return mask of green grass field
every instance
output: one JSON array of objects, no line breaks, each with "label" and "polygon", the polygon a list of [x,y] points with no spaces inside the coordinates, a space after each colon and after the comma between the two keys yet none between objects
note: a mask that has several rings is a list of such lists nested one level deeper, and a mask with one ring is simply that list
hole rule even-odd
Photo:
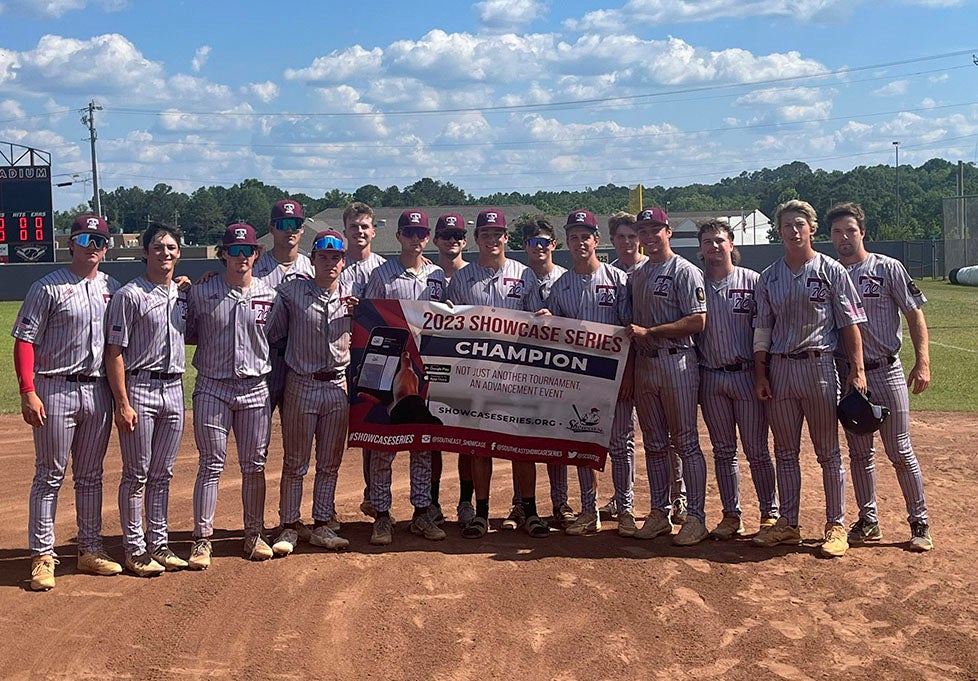
[{"label": "green grass field", "polygon": [[[955,286],[943,281],[924,280],[917,282],[930,302],[924,307],[930,333],[931,347],[932,383],[923,395],[911,396],[911,409],[916,410],[978,412],[978,347],[978,288]],[[0,302],[0,355],[7,364],[8,370],[0,373],[0,413],[20,413],[19,394],[12,361],[13,339],[9,336],[20,304],[15,302]],[[190,347],[187,356],[187,372],[184,383],[185,400],[189,409],[192,388],[196,372],[190,363],[194,348]],[[900,356],[907,371],[913,365],[913,350],[905,331],[906,341]]]}]

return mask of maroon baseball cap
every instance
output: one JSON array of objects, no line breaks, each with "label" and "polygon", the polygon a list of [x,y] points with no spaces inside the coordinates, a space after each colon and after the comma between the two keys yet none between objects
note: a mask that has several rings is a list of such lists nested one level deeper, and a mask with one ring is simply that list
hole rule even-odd
[{"label": "maroon baseball cap", "polygon": [[424,211],[417,209],[409,209],[402,212],[398,220],[398,230],[407,227],[414,227],[429,228],[429,224],[427,215]]},{"label": "maroon baseball cap", "polygon": [[595,234],[599,233],[596,217],[591,211],[581,209],[573,211],[568,214],[566,223],[563,229],[568,230],[574,227],[583,227],[587,228]]},{"label": "maroon baseball cap", "polygon": [[271,221],[287,218],[291,218],[304,219],[301,203],[291,199],[284,199],[275,203],[271,211]]},{"label": "maroon baseball cap", "polygon": [[665,211],[657,207],[653,207],[644,209],[638,213],[636,221],[636,227],[644,225],[652,225],[669,226],[669,218]]},{"label": "maroon baseball cap", "polygon": [[446,231],[457,230],[465,231],[465,223],[463,218],[460,214],[452,213],[440,215],[436,223],[435,232],[436,238],[441,233]]},{"label": "maroon baseball cap", "polygon": [[480,228],[487,227],[498,228],[505,231],[507,226],[506,218],[503,212],[495,208],[489,208],[479,212],[476,222],[475,231],[477,234]]},{"label": "maroon baseball cap", "polygon": [[235,223],[227,227],[222,240],[222,247],[226,247],[234,245],[243,245],[258,246],[257,236],[253,227],[245,223]]},{"label": "maroon baseball cap", "polygon": [[311,254],[319,250],[335,250],[344,253],[346,249],[342,234],[333,229],[328,229],[323,231],[318,232],[315,236],[311,250]]},{"label": "maroon baseball cap", "polygon": [[105,219],[99,216],[92,214],[84,214],[77,217],[72,224],[70,231],[70,238],[79,234],[86,233],[98,234],[109,238],[109,228]]}]

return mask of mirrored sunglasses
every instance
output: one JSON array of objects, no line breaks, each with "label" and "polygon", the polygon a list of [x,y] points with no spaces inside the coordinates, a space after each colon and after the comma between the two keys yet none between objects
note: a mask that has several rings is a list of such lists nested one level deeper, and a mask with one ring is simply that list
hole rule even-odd
[{"label": "mirrored sunglasses", "polygon": [[466,232],[463,230],[444,230],[437,235],[437,237],[447,240],[454,240],[458,241],[465,240],[466,236]]},{"label": "mirrored sunglasses", "polygon": [[298,231],[302,229],[303,223],[303,219],[293,218],[283,218],[274,221],[274,225],[275,229],[283,231]]},{"label": "mirrored sunglasses", "polygon": [[426,239],[430,234],[430,230],[429,228],[414,226],[406,226],[400,229],[401,234],[409,238]]},{"label": "mirrored sunglasses", "polygon": [[108,240],[104,235],[81,233],[71,239],[78,245],[82,247],[87,247],[91,244],[95,246],[98,250],[103,248],[108,244]]},{"label": "mirrored sunglasses", "polygon": [[326,236],[315,241],[313,245],[313,251],[324,250],[332,250],[343,251],[345,250],[343,242],[341,240],[331,236]]},{"label": "mirrored sunglasses", "polygon": [[534,248],[546,248],[550,246],[553,242],[553,240],[547,237],[532,237],[526,241],[527,246]]},{"label": "mirrored sunglasses", "polygon": [[232,257],[251,257],[256,251],[255,247],[250,245],[232,245],[227,248],[227,253]]}]

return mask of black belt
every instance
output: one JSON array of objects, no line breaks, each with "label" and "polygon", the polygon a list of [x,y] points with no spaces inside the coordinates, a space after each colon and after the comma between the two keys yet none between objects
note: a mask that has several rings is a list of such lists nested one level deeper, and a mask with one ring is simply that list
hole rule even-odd
[{"label": "black belt", "polygon": [[753,367],[753,363],[751,362],[744,361],[719,367],[703,367],[708,370],[719,372],[738,372],[747,370]]},{"label": "black belt", "polygon": [[162,380],[167,381],[176,379],[181,377],[183,373],[171,373],[141,370],[130,370],[131,375],[136,376],[141,375],[139,374],[145,375],[154,380]]},{"label": "black belt", "polygon": [[[893,365],[897,361],[897,357],[893,356],[889,356],[878,360],[874,360],[864,361],[864,371],[870,371],[875,370]],[[848,358],[844,357],[840,357],[839,360],[849,364]]]},{"label": "black belt", "polygon": [[333,381],[337,380],[345,375],[345,370],[339,369],[334,369],[334,370],[323,372],[316,372],[310,375],[315,381]]},{"label": "black belt", "polygon": [[819,358],[822,353],[816,349],[812,351],[804,351],[793,353],[776,353],[776,356],[796,360],[801,360]]},{"label": "black belt", "polygon": [[637,351],[640,356],[648,358],[656,358],[660,356],[672,355],[676,355],[688,349],[689,348],[670,348],[666,349],[654,349],[650,350],[644,349],[640,349]]},{"label": "black belt", "polygon": [[103,378],[102,377],[94,376],[90,376],[82,374],[71,374],[62,376],[65,381],[71,383],[96,383]]}]

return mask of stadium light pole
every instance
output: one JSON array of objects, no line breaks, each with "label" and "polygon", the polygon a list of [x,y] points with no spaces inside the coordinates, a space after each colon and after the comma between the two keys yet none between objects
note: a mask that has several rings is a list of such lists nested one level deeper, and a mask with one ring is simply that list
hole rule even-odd
[{"label": "stadium light pole", "polygon": [[895,207],[896,213],[896,229],[898,234],[900,230],[900,204],[899,181],[899,141],[893,141],[892,143],[895,148],[895,197],[896,203]]}]

